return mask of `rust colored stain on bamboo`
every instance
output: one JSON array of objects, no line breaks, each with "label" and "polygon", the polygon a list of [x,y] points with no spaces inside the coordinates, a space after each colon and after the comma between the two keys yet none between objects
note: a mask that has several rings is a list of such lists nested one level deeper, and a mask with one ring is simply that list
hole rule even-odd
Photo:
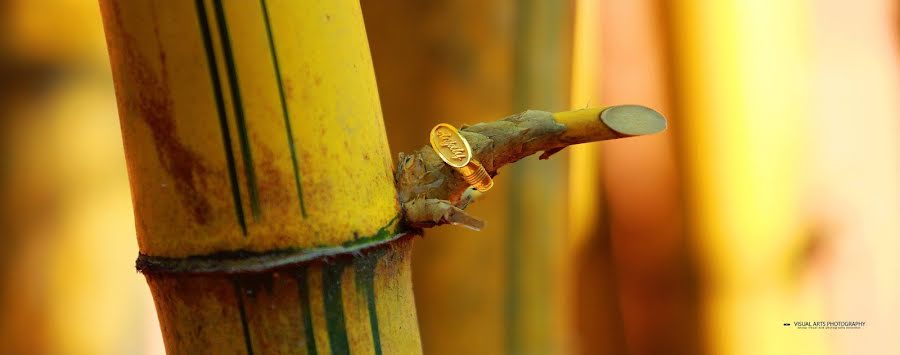
[{"label": "rust colored stain on bamboo", "polygon": [[[197,223],[207,223],[210,216],[210,205],[206,198],[194,184],[192,176],[208,173],[200,157],[180,142],[176,135],[174,115],[169,87],[165,54],[161,53],[158,58],[162,69],[161,75],[153,75],[150,66],[134,47],[125,46],[120,48],[125,61],[129,63],[123,73],[122,81],[133,81],[136,85],[147,89],[141,90],[133,104],[140,113],[137,117],[145,121],[151,132],[154,144],[163,166],[173,177],[184,202],[191,207],[192,215]],[[111,3],[112,14],[110,17],[119,29],[124,28],[119,3]],[[119,34],[125,42],[138,42],[133,36],[123,31]]]},{"label": "rust colored stain on bamboo", "polygon": [[[152,256],[181,257],[239,250],[253,252],[333,246],[374,234],[398,213],[391,172],[391,162],[359,5],[351,0],[305,6],[283,2],[235,2],[215,1],[171,2],[106,0],[102,3],[135,204],[141,252]],[[349,208],[361,199],[368,202],[368,208]]]},{"label": "rust colored stain on bamboo", "polygon": [[171,353],[421,353],[409,270],[411,242],[397,226],[399,210],[392,174],[392,167],[359,3],[352,0],[299,2],[198,0],[192,1],[102,0],[101,4],[115,83],[141,253],[138,265],[146,275],[155,301],[167,350]]}]

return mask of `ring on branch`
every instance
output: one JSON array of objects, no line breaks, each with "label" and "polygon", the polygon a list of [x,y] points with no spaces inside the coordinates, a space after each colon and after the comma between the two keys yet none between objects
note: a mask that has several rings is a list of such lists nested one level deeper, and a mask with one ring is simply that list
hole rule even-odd
[{"label": "ring on branch", "polygon": [[[495,176],[500,167],[542,151],[540,159],[545,159],[569,145],[658,133],[666,130],[666,119],[657,112],[647,107],[635,105],[623,105],[604,108],[594,108],[555,113],[531,110],[512,115],[500,120],[461,127],[458,131],[450,125],[440,124],[432,130],[430,147],[426,146],[408,154],[400,153],[395,178],[404,214],[404,224],[414,228],[427,228],[443,224],[455,224],[478,230],[483,227],[484,222],[463,212],[479,193],[469,188],[477,185],[465,177],[466,172],[457,173],[456,170],[474,161],[487,173],[487,178]],[[445,136],[454,143],[441,146],[440,138]],[[439,141],[435,147],[436,134]]]},{"label": "ring on branch", "polygon": [[482,165],[476,160],[472,158],[472,150],[467,140],[460,134],[456,128],[451,125],[444,123],[436,125],[432,130],[430,137],[430,142],[433,149],[444,162],[449,165],[461,174],[464,180],[481,192],[487,192],[493,185],[493,180]]}]

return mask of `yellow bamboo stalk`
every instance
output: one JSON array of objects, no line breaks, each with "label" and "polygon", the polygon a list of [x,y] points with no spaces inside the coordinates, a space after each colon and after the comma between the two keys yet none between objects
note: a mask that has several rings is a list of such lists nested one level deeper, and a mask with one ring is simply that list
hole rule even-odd
[{"label": "yellow bamboo stalk", "polygon": [[[410,243],[397,228],[398,209],[389,153],[359,4],[355,0],[302,2],[266,0],[258,1],[101,1],[117,92],[141,253],[137,266],[145,272],[156,304],[167,350],[171,353],[419,353],[420,347],[410,280]],[[322,257],[378,245],[382,246],[346,256]]]},{"label": "yellow bamboo stalk", "polygon": [[707,285],[702,295],[702,325],[706,332],[708,350],[712,353],[738,354],[826,353],[826,333],[785,330],[781,323],[818,316],[822,305],[821,297],[798,297],[791,271],[796,246],[804,244],[805,228],[799,197],[802,185],[803,158],[802,151],[806,137],[804,117],[808,117],[808,48],[805,43],[808,16],[802,3],[772,0],[750,1],[694,1],[676,2],[673,7],[673,34],[677,67],[679,115],[684,128],[683,151],[688,170],[686,184],[690,201],[688,221],[691,232],[696,236],[700,267]]}]

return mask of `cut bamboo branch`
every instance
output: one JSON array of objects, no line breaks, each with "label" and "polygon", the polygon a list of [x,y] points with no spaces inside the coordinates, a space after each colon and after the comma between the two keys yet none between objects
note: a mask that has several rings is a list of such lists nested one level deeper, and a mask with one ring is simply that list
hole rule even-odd
[{"label": "cut bamboo branch", "polygon": [[[588,109],[556,113],[530,110],[493,122],[464,126],[460,131],[472,148],[474,156],[493,177],[502,166],[542,151],[540,158],[545,159],[569,145],[658,133],[666,129],[666,120],[654,110],[638,105],[624,105],[600,109]],[[425,228],[448,223],[479,229],[484,223],[462,212],[476,195],[460,174],[442,160],[429,145],[409,154],[401,153],[395,176],[406,224],[418,228]]]}]

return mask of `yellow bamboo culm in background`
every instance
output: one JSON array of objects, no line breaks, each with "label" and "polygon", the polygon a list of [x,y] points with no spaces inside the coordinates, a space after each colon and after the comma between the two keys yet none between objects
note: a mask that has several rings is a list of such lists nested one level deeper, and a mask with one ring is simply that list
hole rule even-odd
[{"label": "yellow bamboo culm in background", "polygon": [[683,150],[687,169],[686,190],[690,193],[687,221],[696,238],[702,276],[708,285],[701,296],[703,304],[701,325],[708,336],[707,345],[710,353],[735,354],[807,353],[826,354],[825,332],[788,331],[780,324],[797,320],[824,318],[822,298],[812,295],[800,295],[791,272],[795,247],[803,244],[808,225],[804,225],[800,199],[803,165],[803,148],[808,133],[803,118],[809,115],[808,79],[809,50],[804,44],[808,15],[801,4],[774,0],[748,1],[693,1],[678,2],[673,8],[674,51],[676,56],[680,115],[684,129]]},{"label": "yellow bamboo culm in background", "polygon": [[403,235],[397,228],[399,208],[393,183],[391,163],[360,7],[355,0],[299,2],[281,1],[198,1],[101,0],[119,106],[143,268],[153,293],[167,349],[169,353],[421,353],[410,279],[410,240],[404,239],[356,254],[298,264],[287,262],[306,260],[337,251],[382,244]]}]

